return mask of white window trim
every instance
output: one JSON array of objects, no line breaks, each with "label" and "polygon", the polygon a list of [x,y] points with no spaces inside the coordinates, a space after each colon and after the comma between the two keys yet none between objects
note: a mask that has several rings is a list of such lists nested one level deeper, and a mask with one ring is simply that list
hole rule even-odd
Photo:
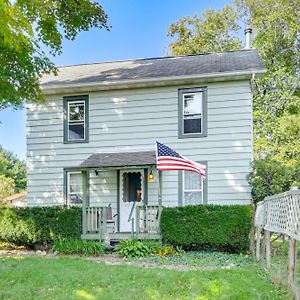
[{"label": "white window trim", "polygon": [[[207,97],[207,89],[206,85],[201,87],[181,88],[178,89],[178,139],[193,138],[203,138],[207,137],[208,118]],[[193,119],[189,117],[185,118],[184,109],[184,95],[193,94],[197,94],[199,93],[203,94],[202,95],[202,111],[200,116],[201,128],[201,132],[195,133],[184,133],[184,121],[188,119],[188,118]],[[194,119],[198,119],[198,117],[196,118]]]},{"label": "white window trim", "polygon": [[121,171],[120,174],[120,178],[121,178],[119,187],[120,193],[120,200],[125,203],[133,203],[131,202],[125,202],[124,199],[124,174],[131,173],[140,173],[141,175],[140,180],[141,178],[141,200],[140,202],[136,202],[136,206],[137,205],[140,203],[144,203],[144,188],[145,190],[144,183],[144,170],[142,169],[132,169],[130,170]]},{"label": "white window trim", "polygon": [[[67,133],[67,140],[70,141],[85,141],[86,137],[86,122],[85,118],[86,112],[86,105],[85,100],[75,100],[73,101],[71,100],[67,102],[67,120],[68,124]],[[83,104],[84,107],[83,120],[74,120],[76,121],[70,120],[70,105],[72,105],[73,104]],[[70,139],[69,132],[69,126],[70,124],[74,125],[78,124],[82,124],[83,123],[84,132],[83,137],[82,139]]]},{"label": "white window trim", "polygon": [[[185,136],[193,135],[197,134],[202,135],[203,133],[203,98],[204,96],[203,91],[199,91],[197,92],[183,92],[182,95],[182,99],[181,103],[182,105],[181,109],[182,117],[182,135]],[[185,95],[198,95],[196,94],[201,94],[201,101],[202,101],[201,105],[202,109],[200,114],[186,114],[184,113]],[[193,120],[195,119],[200,119],[201,128],[200,132],[189,133],[185,133],[184,130],[184,121],[187,120]],[[193,116],[195,117],[190,117]]]},{"label": "white window trim", "polygon": [[[70,175],[78,174],[82,175],[82,173],[78,171],[68,171],[67,174],[67,190],[66,201],[67,207],[76,206],[82,207],[81,206],[83,205],[81,204],[71,204],[69,200],[70,199],[69,195],[73,194],[77,194],[79,193],[70,192]],[[82,176],[81,179],[81,195],[83,198],[82,183]]]},{"label": "white window trim", "polygon": [[186,204],[185,193],[188,192],[201,192],[201,202],[197,204],[204,204],[204,181],[202,177],[201,178],[201,188],[199,189],[185,189],[185,172],[189,172],[187,171],[183,171],[182,178],[182,205],[185,206]]}]

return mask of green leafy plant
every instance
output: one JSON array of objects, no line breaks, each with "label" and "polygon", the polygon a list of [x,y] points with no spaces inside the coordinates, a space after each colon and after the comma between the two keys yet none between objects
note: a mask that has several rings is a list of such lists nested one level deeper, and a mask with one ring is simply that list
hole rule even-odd
[{"label": "green leafy plant", "polygon": [[168,256],[177,255],[177,252],[175,248],[173,247],[175,246],[169,245],[165,245],[161,246],[158,250],[159,251],[152,252],[152,254],[160,256]]},{"label": "green leafy plant", "polygon": [[120,243],[119,244],[116,249],[117,253],[126,258],[143,257],[148,255],[152,252],[151,251],[150,247],[145,243],[141,241],[137,240],[125,240]]},{"label": "green leafy plant", "polygon": [[37,244],[47,245],[51,244],[56,240],[61,240],[67,238],[72,238],[79,239],[81,234],[81,216],[82,212],[80,208],[52,207],[18,208],[8,208],[0,207],[0,240],[30,247],[32,247]]},{"label": "green leafy plant", "polygon": [[52,248],[52,250],[62,254],[76,254],[86,256],[92,256],[103,255],[105,252],[105,248],[103,244],[98,242],[92,241],[88,241],[76,239],[70,239],[58,240],[54,241]]},{"label": "green leafy plant", "polygon": [[215,250],[233,252],[242,252],[248,250],[248,241],[252,217],[252,206],[238,205],[225,206],[217,205],[198,205],[196,206],[190,206],[169,208],[165,208],[162,213],[160,226],[163,239],[164,242],[172,245],[181,247],[187,250]]}]

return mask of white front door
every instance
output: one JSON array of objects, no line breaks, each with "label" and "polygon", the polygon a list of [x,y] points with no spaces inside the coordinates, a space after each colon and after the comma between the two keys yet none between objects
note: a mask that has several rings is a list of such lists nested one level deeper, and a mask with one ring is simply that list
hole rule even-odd
[{"label": "white front door", "polygon": [[[120,232],[131,232],[132,228],[132,218],[135,218],[135,210],[134,206],[138,205],[139,203],[143,203],[144,193],[144,187],[143,189],[144,181],[144,173],[143,169],[135,169],[133,170],[120,171],[120,180],[119,184],[120,188],[119,211],[118,217],[119,215]],[[135,220],[134,222],[134,231],[135,229]]]}]

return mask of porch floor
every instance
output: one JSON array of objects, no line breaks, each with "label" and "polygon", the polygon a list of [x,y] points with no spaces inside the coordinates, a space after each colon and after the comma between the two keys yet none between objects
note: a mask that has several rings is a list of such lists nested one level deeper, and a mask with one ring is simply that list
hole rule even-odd
[{"label": "porch floor", "polygon": [[[157,233],[134,233],[134,235],[131,233],[109,233],[109,237],[111,242],[116,242],[129,239],[135,237],[133,238],[140,239],[150,239],[157,240],[161,239],[161,235]],[[100,240],[100,236],[99,233],[87,233],[81,235],[81,239],[88,240]]]}]

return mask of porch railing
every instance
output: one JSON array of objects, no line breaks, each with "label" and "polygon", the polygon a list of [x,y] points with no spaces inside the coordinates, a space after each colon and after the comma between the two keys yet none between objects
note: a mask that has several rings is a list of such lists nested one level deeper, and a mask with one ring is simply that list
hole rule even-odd
[{"label": "porch railing", "polygon": [[147,234],[155,233],[159,233],[160,229],[160,218],[162,209],[160,206],[156,205],[148,205],[144,206],[136,206],[136,233],[149,233]]},{"label": "porch railing", "polygon": [[[140,206],[136,205],[135,208],[135,218],[132,217],[135,223],[135,231],[132,225],[132,235],[141,233],[146,234],[158,234],[160,230],[160,219],[162,207],[155,205]],[[95,234],[99,235],[99,239],[103,239],[105,233],[108,233],[108,222],[107,218],[108,212],[109,207],[86,207],[83,211],[83,229],[82,227],[83,234]]]},{"label": "porch railing", "polygon": [[84,228],[82,229],[86,232],[84,233],[98,233],[100,229],[101,225],[105,226],[104,222],[106,218],[104,217],[108,214],[105,213],[107,208],[105,207],[86,207],[85,210],[86,228]]}]

